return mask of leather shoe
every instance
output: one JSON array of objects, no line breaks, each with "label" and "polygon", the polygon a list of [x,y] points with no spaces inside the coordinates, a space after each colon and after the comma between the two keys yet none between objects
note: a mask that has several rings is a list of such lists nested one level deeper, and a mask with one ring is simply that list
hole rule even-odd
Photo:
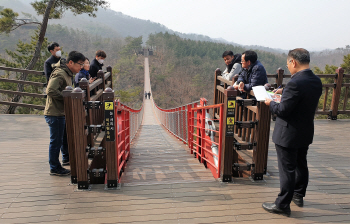
[{"label": "leather shoe", "polygon": [[289,217],[291,213],[290,207],[282,209],[283,208],[278,208],[275,203],[270,203],[264,202],[262,205],[263,208],[267,211],[271,213],[279,214]]},{"label": "leather shoe", "polygon": [[303,202],[303,197],[295,195],[293,195],[292,201],[299,207],[303,207],[304,203]]}]

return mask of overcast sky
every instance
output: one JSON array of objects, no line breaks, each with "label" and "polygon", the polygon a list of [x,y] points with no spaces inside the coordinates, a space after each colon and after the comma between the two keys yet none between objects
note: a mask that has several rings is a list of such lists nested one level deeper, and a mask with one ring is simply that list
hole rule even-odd
[{"label": "overcast sky", "polygon": [[118,11],[130,16],[155,22],[162,24],[172,30],[184,33],[193,33],[206,35],[213,38],[222,38],[239,44],[248,45],[259,45],[267,47],[284,49],[286,50],[298,47],[302,47],[311,50],[333,49],[339,47],[344,47],[350,44],[350,21],[349,16],[350,0],[110,0],[110,5],[112,10]]}]

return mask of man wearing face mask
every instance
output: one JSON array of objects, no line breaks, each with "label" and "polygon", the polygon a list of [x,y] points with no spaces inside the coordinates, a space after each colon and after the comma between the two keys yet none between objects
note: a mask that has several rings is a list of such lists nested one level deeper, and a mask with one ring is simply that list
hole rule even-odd
[{"label": "man wearing face mask", "polygon": [[105,52],[101,50],[97,50],[95,54],[95,59],[93,59],[90,65],[89,73],[92,78],[98,77],[97,76],[97,72],[100,70],[102,70],[103,64],[104,61],[106,57],[107,57]]},{"label": "man wearing face mask", "polygon": [[50,76],[53,70],[52,65],[58,63],[61,58],[61,52],[59,44],[55,42],[54,42],[48,45],[48,50],[51,54],[51,57],[50,57],[45,61],[44,66],[44,72],[48,82],[50,78]]}]

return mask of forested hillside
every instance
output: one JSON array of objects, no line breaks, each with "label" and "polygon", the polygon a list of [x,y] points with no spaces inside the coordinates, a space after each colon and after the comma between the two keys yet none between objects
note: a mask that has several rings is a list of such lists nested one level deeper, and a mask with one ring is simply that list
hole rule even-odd
[{"label": "forested hillside", "polygon": [[[212,104],[213,92],[214,72],[216,68],[221,68],[222,72],[226,67],[221,56],[225,50],[231,50],[235,53],[241,53],[247,50],[242,47],[219,43],[195,41],[187,39],[183,39],[178,36],[165,33],[159,33],[154,35],[150,35],[147,44],[155,50],[155,56],[150,57],[150,71],[153,96],[157,104],[164,108],[169,108],[184,104],[197,100],[201,97],[206,97]],[[286,62],[285,56],[261,51],[257,50],[258,58],[264,65],[270,74],[274,74],[279,67],[283,67]]]},{"label": "forested hillside", "polygon": [[[134,108],[140,107],[143,99],[143,56],[135,54],[142,47],[154,49],[154,56],[150,56],[150,67],[153,95],[158,105],[164,108],[169,108],[185,104],[197,100],[201,97],[206,97],[212,104],[214,73],[216,68],[225,69],[225,65],[221,57],[222,53],[227,50],[231,50],[235,53],[241,53],[249,49],[257,50],[258,58],[265,67],[269,74],[274,74],[279,67],[285,68],[287,54],[282,51],[259,46],[251,46],[247,48],[241,45],[222,43],[223,39],[214,41],[208,37],[194,34],[182,34],[174,32],[159,24],[144,20],[133,18],[111,10],[99,10],[96,18],[91,18],[85,15],[79,15],[74,17],[72,13],[66,13],[62,19],[51,20],[46,33],[47,42],[58,42],[62,48],[64,58],[71,50],[78,50],[90,59],[94,58],[95,51],[100,49],[106,51],[107,57],[104,64],[112,66],[114,75],[114,87],[116,95],[121,101]],[[26,60],[32,56],[35,43],[35,36],[36,26],[24,26],[6,35],[0,34],[0,64],[15,67],[25,67]],[[319,66],[316,70],[322,72],[323,67],[326,74],[329,70],[334,74],[334,69],[343,63],[344,55],[350,54],[350,46],[330,51],[315,52],[311,54],[311,66]],[[22,16],[33,19],[36,15],[29,4],[33,0],[0,0],[0,5],[13,8],[15,11],[31,13]],[[49,56],[45,46],[43,46],[40,60],[35,67],[36,70],[43,70],[43,61]],[[23,99],[30,103],[34,102],[28,97]],[[19,110],[19,112],[27,114],[28,110]],[[36,89],[32,91],[39,92],[43,90]],[[28,58],[22,61],[21,57]],[[16,54],[20,56],[12,57]],[[5,96],[0,94],[0,98]]]}]

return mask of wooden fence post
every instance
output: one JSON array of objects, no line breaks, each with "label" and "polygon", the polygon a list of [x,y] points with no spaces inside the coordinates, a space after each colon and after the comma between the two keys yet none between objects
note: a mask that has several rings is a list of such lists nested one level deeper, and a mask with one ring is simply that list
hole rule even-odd
[{"label": "wooden fence post", "polygon": [[[89,102],[90,100],[90,88],[88,79],[82,78],[79,83],[79,87],[83,90],[85,91],[85,102]],[[86,117],[86,122],[88,126],[91,125],[93,125],[93,119],[91,111],[87,110],[88,114]],[[91,146],[89,147],[94,147],[94,135],[93,133],[89,133],[88,136],[88,144]]]},{"label": "wooden fence post", "polygon": [[97,77],[98,79],[101,78],[102,80],[102,82],[100,86],[98,86],[104,90],[106,89],[106,84],[105,86],[106,82],[105,84],[105,78],[103,70],[99,70],[97,73]]},{"label": "wooden fence post", "polygon": [[111,81],[111,83],[110,88],[113,89],[113,84],[112,79],[113,81],[112,72],[112,67],[111,66],[107,66],[106,70],[107,68],[107,72],[111,73],[110,74],[110,77],[107,79]]},{"label": "wooden fence post", "polygon": [[258,111],[256,119],[257,119],[258,123],[255,127],[256,139],[257,146],[254,148],[253,159],[253,163],[255,166],[251,172],[251,177],[255,180],[263,180],[263,175],[266,174],[267,161],[269,142],[270,126],[271,114],[268,106],[263,102],[258,102]]},{"label": "wooden fence post", "polygon": [[88,171],[88,159],[86,150],[87,144],[86,131],[85,126],[86,122],[85,107],[83,103],[85,95],[81,88],[78,87],[73,90],[71,94],[71,99],[73,111],[72,116],[72,122],[74,130],[75,147],[76,165],[78,189],[88,189],[89,186],[87,169]]},{"label": "wooden fence post", "polygon": [[333,90],[333,92],[331,106],[329,117],[329,118],[333,120],[337,120],[338,111],[338,107],[340,99],[342,83],[343,83],[344,69],[340,67],[336,70],[336,72],[337,74],[335,78],[335,86]]},{"label": "wooden fence post", "polygon": [[[217,85],[220,85],[220,81],[216,78],[221,75],[221,71],[218,67],[215,71],[214,84],[214,100],[213,105],[220,103],[219,101],[218,103],[218,99],[219,95],[217,88]],[[219,114],[218,109],[219,108],[214,108],[213,111],[212,117],[215,118],[215,115],[216,113]]]},{"label": "wooden fence post", "polygon": [[73,115],[75,112],[73,107],[72,106],[71,94],[73,89],[71,86],[67,86],[65,90],[62,92],[64,99],[64,106],[66,125],[67,139],[69,155],[70,162],[71,176],[71,183],[77,184],[76,158],[75,151],[75,144],[76,140],[74,134],[74,130]]},{"label": "wooden fence post", "polygon": [[279,88],[277,87],[282,86],[283,83],[284,71],[282,68],[278,68],[277,70],[276,79],[276,84],[275,88]]},{"label": "wooden fence post", "polygon": [[232,169],[233,161],[238,161],[238,156],[234,149],[234,137],[235,107],[236,97],[238,94],[238,90],[231,90],[225,89],[224,96],[223,118],[220,117],[223,123],[223,129],[222,142],[219,144],[222,144],[221,159],[221,180],[224,182],[231,182],[233,173],[232,174]]},{"label": "wooden fence post", "polygon": [[114,188],[118,186],[118,168],[117,164],[118,156],[117,152],[116,147],[118,132],[118,123],[116,117],[115,111],[116,111],[114,100],[114,91],[110,88],[106,88],[103,94],[103,101],[104,101],[103,105],[105,117],[105,122],[106,134],[105,132],[106,138],[105,144],[106,150],[106,158],[107,180],[107,188]]}]

